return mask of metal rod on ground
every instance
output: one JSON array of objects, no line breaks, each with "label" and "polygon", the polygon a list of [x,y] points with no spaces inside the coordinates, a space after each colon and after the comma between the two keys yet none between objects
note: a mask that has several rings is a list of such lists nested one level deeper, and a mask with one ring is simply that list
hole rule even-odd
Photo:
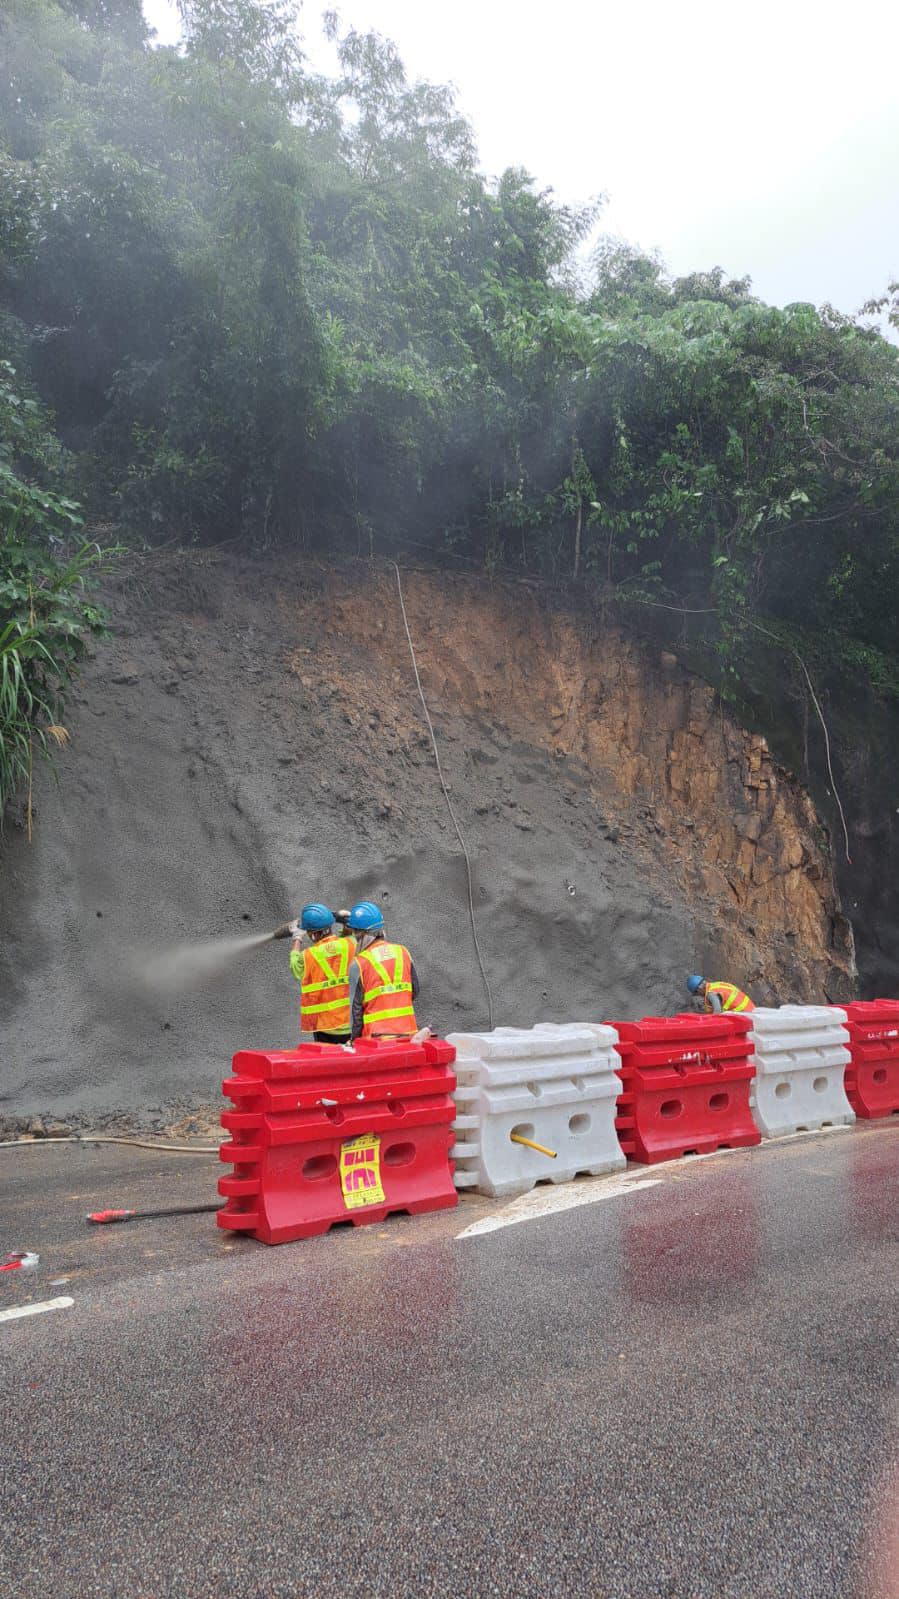
[{"label": "metal rod on ground", "polygon": [[550,1158],[557,1159],[557,1152],[553,1151],[545,1146],[516,1133],[512,1132],[509,1136],[511,1141],[528,1147]]},{"label": "metal rod on ground", "polygon": [[223,1208],[223,1204],[219,1202],[194,1206],[142,1211],[123,1209],[108,1209],[86,1214],[85,1218],[88,1223],[103,1225],[123,1222],[134,1219],[152,1219],[215,1212]]}]

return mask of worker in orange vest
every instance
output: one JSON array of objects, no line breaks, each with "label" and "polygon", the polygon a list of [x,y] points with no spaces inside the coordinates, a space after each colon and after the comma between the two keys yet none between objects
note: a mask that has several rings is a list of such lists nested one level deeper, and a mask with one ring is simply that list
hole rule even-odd
[{"label": "worker in orange vest", "polygon": [[413,1002],[419,994],[419,982],[411,954],[405,946],[388,940],[382,910],[372,902],[363,901],[353,905],[346,922],[346,929],[359,937],[356,957],[351,970],[351,1039],[364,1038],[398,1039],[410,1037],[418,1032]]},{"label": "worker in orange vest", "polygon": [[[290,967],[301,988],[301,1032],[312,1033],[316,1042],[347,1044],[350,1040],[350,966],[356,954],[356,940],[347,934],[333,935],[334,914],[322,903],[311,903],[303,907],[300,918],[293,925],[294,939],[291,947]],[[304,947],[304,934],[308,941]]]},{"label": "worker in orange vest", "polygon": [[692,996],[702,997],[706,1013],[743,1013],[754,1009],[753,1003],[747,994],[728,981],[709,981],[698,974],[688,977],[687,987]]}]

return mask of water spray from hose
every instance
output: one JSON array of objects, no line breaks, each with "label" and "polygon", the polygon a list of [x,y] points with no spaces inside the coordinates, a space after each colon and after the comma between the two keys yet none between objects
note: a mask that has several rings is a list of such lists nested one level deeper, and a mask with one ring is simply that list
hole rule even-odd
[{"label": "water spray from hose", "polygon": [[170,993],[187,992],[222,974],[232,963],[246,954],[271,942],[293,936],[294,926],[287,922],[269,933],[220,937],[211,940],[182,942],[140,963],[140,978],[143,985],[153,990]]}]

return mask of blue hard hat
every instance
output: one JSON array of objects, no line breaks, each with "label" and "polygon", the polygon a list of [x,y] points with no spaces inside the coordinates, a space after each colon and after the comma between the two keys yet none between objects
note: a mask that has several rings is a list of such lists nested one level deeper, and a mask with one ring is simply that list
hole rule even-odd
[{"label": "blue hard hat", "polygon": [[697,994],[705,981],[703,977],[699,975],[691,975],[687,981],[687,988],[692,995]]},{"label": "blue hard hat", "polygon": [[302,909],[300,923],[303,930],[308,931],[320,931],[330,929],[333,924],[334,918],[332,911],[325,905],[317,902],[305,905]]},{"label": "blue hard hat", "polygon": [[353,931],[374,931],[382,929],[384,924],[383,912],[375,903],[367,901],[361,901],[353,905],[350,911],[346,926]]}]

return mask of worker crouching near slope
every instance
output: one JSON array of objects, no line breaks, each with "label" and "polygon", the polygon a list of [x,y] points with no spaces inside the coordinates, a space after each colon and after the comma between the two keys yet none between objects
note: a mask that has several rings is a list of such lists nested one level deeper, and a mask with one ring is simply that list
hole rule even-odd
[{"label": "worker crouching near slope", "polygon": [[687,988],[693,997],[702,997],[705,1013],[744,1013],[754,1009],[753,1003],[747,994],[730,982],[724,981],[710,981],[697,974],[687,979]]},{"label": "worker crouching near slope", "polygon": [[405,946],[388,940],[381,909],[371,902],[359,902],[351,908],[346,925],[349,931],[358,936],[356,958],[351,969],[351,1038],[400,1039],[410,1037],[418,1032],[413,1002],[419,994],[419,983],[409,950]]},{"label": "worker crouching near slope", "polygon": [[[291,949],[290,966],[301,987],[301,1032],[312,1033],[316,1042],[347,1044],[350,1039],[350,966],[356,954],[356,940],[347,934],[332,935],[334,915],[327,906],[312,902],[303,907]],[[303,948],[302,934],[308,937],[309,943]]]}]

